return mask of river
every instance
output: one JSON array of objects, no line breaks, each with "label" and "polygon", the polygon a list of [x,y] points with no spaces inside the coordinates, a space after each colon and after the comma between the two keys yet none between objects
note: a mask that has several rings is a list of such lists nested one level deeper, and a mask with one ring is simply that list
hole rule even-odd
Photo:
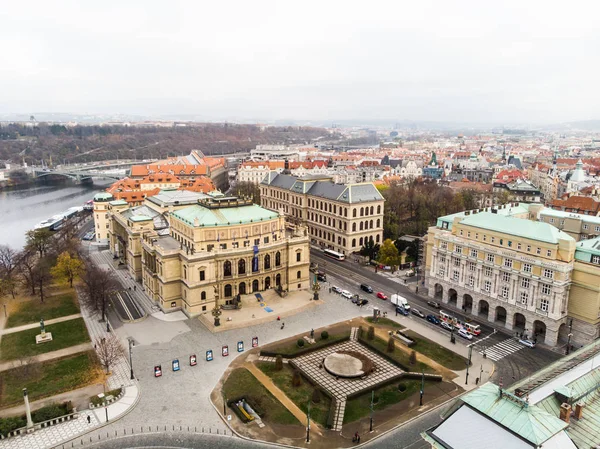
[{"label": "river", "polygon": [[93,198],[96,193],[105,189],[111,184],[102,180],[94,180],[94,185],[52,184],[42,184],[21,188],[0,191],[0,244],[9,246],[15,249],[21,249],[25,244],[26,239],[25,233],[41,221],[75,206],[82,206],[87,201]]}]

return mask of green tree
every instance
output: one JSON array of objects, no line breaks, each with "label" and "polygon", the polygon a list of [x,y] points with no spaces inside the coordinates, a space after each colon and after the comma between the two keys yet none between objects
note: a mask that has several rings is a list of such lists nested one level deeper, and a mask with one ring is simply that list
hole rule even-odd
[{"label": "green tree", "polygon": [[383,265],[392,266],[399,265],[400,261],[398,249],[394,244],[391,239],[385,239],[379,250],[378,255],[377,261]]},{"label": "green tree", "polygon": [[59,282],[64,283],[68,282],[70,287],[72,288],[74,279],[82,274],[84,269],[84,264],[79,258],[70,256],[72,255],[67,252],[63,252],[58,256],[56,265],[51,270],[52,276]]},{"label": "green tree", "polygon": [[31,230],[26,233],[26,246],[38,252],[40,258],[44,256],[50,246],[53,237],[53,233],[47,228],[42,228],[44,229]]},{"label": "green tree", "polygon": [[395,343],[394,338],[390,336],[388,340],[387,348],[387,352],[392,353],[394,352],[395,348]]},{"label": "green tree", "polygon": [[375,243],[374,240],[370,239],[366,241],[366,242],[360,250],[360,254],[363,256],[368,256],[369,258],[369,262],[373,259],[379,250],[380,245]]}]

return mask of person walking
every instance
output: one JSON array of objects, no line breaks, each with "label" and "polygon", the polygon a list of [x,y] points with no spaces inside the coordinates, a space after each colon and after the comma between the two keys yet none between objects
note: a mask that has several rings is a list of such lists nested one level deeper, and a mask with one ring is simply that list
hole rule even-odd
[{"label": "person walking", "polygon": [[285,325],[285,323],[282,323],[281,329],[283,330]]},{"label": "person walking", "polygon": [[91,422],[91,416],[89,415],[88,414],[87,419],[88,424],[92,423]]}]

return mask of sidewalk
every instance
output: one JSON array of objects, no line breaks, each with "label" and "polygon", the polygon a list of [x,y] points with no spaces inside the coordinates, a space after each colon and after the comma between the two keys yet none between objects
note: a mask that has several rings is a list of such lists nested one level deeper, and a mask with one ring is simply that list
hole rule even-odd
[{"label": "sidewalk", "polygon": [[[4,335],[41,327],[39,323],[30,324],[19,326],[11,328],[0,330],[0,335]],[[75,314],[61,317],[44,321],[45,326],[52,324],[58,323],[75,319],[79,318],[82,316],[80,312],[79,314]]]},{"label": "sidewalk", "polygon": [[[87,351],[93,348],[92,343],[88,342],[81,344],[42,354],[31,357],[31,363],[37,363],[55,359],[78,353]],[[0,364],[0,372],[15,368],[22,366],[21,359],[16,359],[1,363]]]}]

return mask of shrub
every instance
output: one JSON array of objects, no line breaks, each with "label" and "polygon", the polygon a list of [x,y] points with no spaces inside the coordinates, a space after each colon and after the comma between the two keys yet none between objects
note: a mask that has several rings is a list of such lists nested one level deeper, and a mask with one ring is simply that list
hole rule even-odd
[{"label": "shrub", "polygon": [[51,404],[32,412],[32,420],[35,422],[41,422],[50,420],[59,417],[66,415],[68,412],[65,405],[55,404]]},{"label": "shrub", "polygon": [[294,371],[292,381],[292,385],[293,387],[297,387],[301,386],[302,382],[301,376],[299,371],[295,370],[297,371]]},{"label": "shrub", "polygon": [[312,396],[312,402],[315,404],[317,404],[321,402],[321,393],[319,389],[317,388],[316,387],[313,391]]},{"label": "shrub", "polygon": [[394,352],[395,348],[395,343],[393,337],[389,337],[387,347],[387,352],[392,353]]},{"label": "shrub", "polygon": [[327,331],[322,331],[321,334],[321,339],[325,340],[328,339],[329,335]]},{"label": "shrub", "polygon": [[283,359],[281,355],[277,355],[275,361],[275,367],[277,371],[281,371],[283,368]]},{"label": "shrub", "polygon": [[374,395],[373,398],[373,404],[377,404],[378,403],[380,398],[379,397],[378,395]]},{"label": "shrub", "polygon": [[373,326],[369,326],[367,336],[368,340],[374,340],[375,336],[375,330]]},{"label": "shrub", "polygon": [[413,349],[410,354],[409,361],[411,365],[415,365],[417,361],[417,358],[416,353]]},{"label": "shrub", "polygon": [[362,326],[359,326],[358,330],[357,335],[358,338],[362,338],[364,333],[364,330]]},{"label": "shrub", "polygon": [[0,435],[7,436],[8,433],[19,428],[25,427],[27,423],[25,417],[16,417],[0,418]]},{"label": "shrub", "polygon": [[297,342],[297,346],[301,348],[303,347],[305,343],[304,339],[298,339]]},{"label": "shrub", "polygon": [[401,393],[402,392],[406,391],[407,387],[405,383],[401,383],[398,385],[398,389]]}]

